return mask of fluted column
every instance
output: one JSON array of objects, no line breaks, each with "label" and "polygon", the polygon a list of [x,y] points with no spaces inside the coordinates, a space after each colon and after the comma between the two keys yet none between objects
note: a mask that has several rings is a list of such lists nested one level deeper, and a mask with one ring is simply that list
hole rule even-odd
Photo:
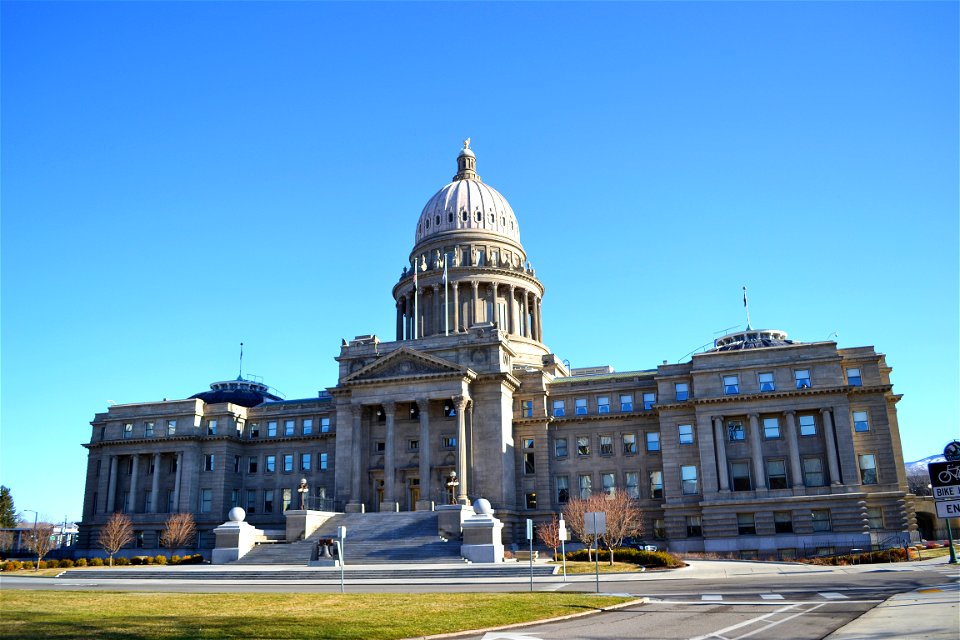
[{"label": "fluted column", "polygon": [[478,322],[479,314],[478,306],[479,304],[479,281],[471,281],[472,288],[471,311],[470,327],[474,325]]},{"label": "fluted column", "polygon": [[153,459],[153,469],[151,489],[151,496],[150,503],[147,507],[148,513],[158,513],[157,504],[158,506],[158,498],[160,483],[161,453],[155,453]]},{"label": "fluted column", "polygon": [[183,451],[178,451],[176,455],[176,463],[175,482],[173,502],[173,512],[175,513],[180,512],[180,504],[181,482],[183,471]]},{"label": "fluted column", "polygon": [[115,503],[116,499],[117,480],[118,468],[118,455],[110,455],[109,476],[107,499],[106,512],[111,513],[115,512],[116,507]]},{"label": "fluted column", "polygon": [[135,453],[132,457],[132,461],[131,478],[129,486],[129,513],[136,513],[136,496],[138,488],[139,460],[140,455]]},{"label": "fluted column", "polygon": [[431,506],[431,462],[430,458],[431,448],[429,417],[429,399],[417,399],[417,404],[419,412],[420,429],[419,464],[420,500],[417,505],[413,505],[416,510],[429,510]]},{"label": "fluted column", "polygon": [[362,405],[351,405],[352,434],[351,443],[351,462],[352,468],[350,502],[356,504],[362,504],[361,487],[361,466],[362,454],[361,429]]},{"label": "fluted column", "polygon": [[714,430],[717,454],[719,487],[721,491],[729,491],[729,474],[726,453],[725,449],[726,437],[724,426],[724,418],[721,416],[716,416],[712,418]]},{"label": "fluted column", "polygon": [[840,485],[841,483],[834,427],[831,410],[827,409],[821,409],[821,413],[824,429],[825,444],[827,453],[828,469],[830,477],[830,485]]},{"label": "fluted column", "polygon": [[469,505],[467,482],[467,465],[465,409],[469,400],[464,396],[457,396],[453,398],[457,413],[457,423],[458,427],[457,438],[458,455],[457,456],[457,473],[459,482],[457,500],[458,504]]},{"label": "fluted column", "polygon": [[508,327],[505,329],[511,334],[516,334],[515,302],[516,290],[516,285],[510,285],[509,288],[508,313]]},{"label": "fluted column", "polygon": [[760,433],[759,420],[758,414],[749,414],[750,433],[753,466],[754,468],[755,490],[766,490],[766,480],[762,448],[762,438]]},{"label": "fluted column", "polygon": [[785,411],[785,418],[788,448],[790,459],[792,485],[795,487],[804,487],[802,466],[799,451],[799,446],[797,429],[795,415],[795,411]]},{"label": "fluted column", "polygon": [[453,289],[453,331],[456,333],[460,332],[460,313],[459,290],[459,282],[452,282],[451,285]]},{"label": "fluted column", "polygon": [[441,288],[439,284],[432,285],[434,308],[433,318],[431,324],[431,333],[435,335],[443,333],[443,329],[441,317],[440,292]]},{"label": "fluted column", "polygon": [[386,426],[386,430],[384,454],[384,500],[380,511],[396,511],[395,482],[395,419],[396,405],[391,402],[383,404]]}]

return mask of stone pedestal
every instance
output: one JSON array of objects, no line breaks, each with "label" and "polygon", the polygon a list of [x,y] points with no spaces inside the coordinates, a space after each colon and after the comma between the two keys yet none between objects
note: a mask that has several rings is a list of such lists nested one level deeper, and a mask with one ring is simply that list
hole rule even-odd
[{"label": "stone pedestal", "polygon": [[455,540],[460,538],[462,531],[462,523],[468,517],[474,515],[474,511],[472,507],[466,505],[455,504],[437,506],[435,510],[438,514],[438,534],[443,537],[449,540]]},{"label": "stone pedestal", "polygon": [[228,514],[229,520],[215,529],[216,545],[212,552],[212,564],[224,564],[235,561],[242,557],[252,549],[258,537],[263,536],[263,532],[243,521],[245,514],[243,508],[235,507]]},{"label": "stone pedestal", "polygon": [[468,560],[478,563],[498,563],[503,561],[504,549],[502,542],[502,532],[503,524],[493,516],[493,510],[485,499],[478,499],[474,505],[475,514],[465,519],[462,524],[463,540],[461,547],[461,555]]},{"label": "stone pedestal", "polygon": [[308,510],[297,510],[289,509],[284,514],[286,523],[285,536],[286,542],[293,542],[307,538],[315,531],[327,520],[336,513],[331,512]]}]

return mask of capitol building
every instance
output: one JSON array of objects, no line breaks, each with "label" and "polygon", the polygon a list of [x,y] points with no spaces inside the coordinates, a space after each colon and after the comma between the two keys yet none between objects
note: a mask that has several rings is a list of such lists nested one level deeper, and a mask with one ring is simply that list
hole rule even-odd
[{"label": "capitol building", "polygon": [[894,393],[885,356],[870,346],[842,348],[832,341],[798,342],[782,330],[745,328],[717,339],[712,348],[677,364],[638,363],[638,370],[618,372],[609,367],[570,369],[546,343],[541,303],[545,292],[521,243],[520,222],[505,197],[481,179],[468,140],[456,159],[456,175],[427,201],[417,221],[408,264],[393,286],[395,336],[366,335],[341,343],[338,379],[315,397],[282,400],[262,381],[242,377],[216,383],[191,398],[110,406],[92,420],[79,546],[96,550],[98,531],[114,511],[129,513],[135,528],[134,550],[154,550],[169,513],[191,512],[199,525],[199,548],[207,554],[214,545],[213,532],[234,505],[244,508],[249,523],[265,531],[284,529],[285,511],[301,508],[301,479],[306,479],[306,508],[347,513],[420,511],[487,498],[504,524],[503,543],[522,543],[527,519],[548,520],[572,498],[624,490],[637,501],[644,514],[644,539],[673,551],[732,553],[743,558],[789,558],[917,536],[914,506],[907,488]]}]

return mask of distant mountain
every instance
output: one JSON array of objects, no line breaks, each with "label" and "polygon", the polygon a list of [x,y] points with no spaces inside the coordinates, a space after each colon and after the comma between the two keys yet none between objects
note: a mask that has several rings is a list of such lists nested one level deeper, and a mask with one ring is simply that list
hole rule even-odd
[{"label": "distant mountain", "polygon": [[930,463],[940,462],[945,461],[945,457],[941,454],[936,454],[917,461],[905,463],[907,475],[918,474],[927,474],[927,468]]}]

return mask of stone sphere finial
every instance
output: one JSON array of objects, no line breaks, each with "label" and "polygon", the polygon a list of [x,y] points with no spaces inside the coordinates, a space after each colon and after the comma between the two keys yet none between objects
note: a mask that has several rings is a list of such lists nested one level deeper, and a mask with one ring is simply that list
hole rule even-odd
[{"label": "stone sphere finial", "polygon": [[232,508],[228,513],[228,520],[232,522],[242,522],[245,518],[246,513],[243,508],[238,506]]},{"label": "stone sphere finial", "polygon": [[479,498],[474,502],[473,507],[475,512],[479,515],[493,515],[494,511],[490,503],[487,499],[483,498]]}]

